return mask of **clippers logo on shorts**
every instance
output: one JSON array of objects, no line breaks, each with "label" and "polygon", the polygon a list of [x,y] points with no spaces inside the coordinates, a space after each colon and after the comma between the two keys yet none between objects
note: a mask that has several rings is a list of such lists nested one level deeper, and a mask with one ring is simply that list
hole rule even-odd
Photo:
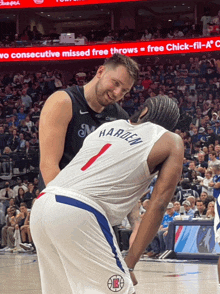
[{"label": "clippers logo on shorts", "polygon": [[124,280],[122,276],[119,275],[115,275],[111,277],[108,281],[108,288],[113,292],[118,292],[122,290],[124,286]]}]

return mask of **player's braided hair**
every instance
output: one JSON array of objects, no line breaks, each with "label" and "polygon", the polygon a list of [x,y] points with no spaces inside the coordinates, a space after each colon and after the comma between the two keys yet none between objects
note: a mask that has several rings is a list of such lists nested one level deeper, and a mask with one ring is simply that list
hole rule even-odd
[{"label": "player's braided hair", "polygon": [[175,127],[178,121],[180,116],[179,111],[179,109],[177,105],[171,98],[167,97],[160,97],[156,96],[158,97],[149,98],[145,101],[144,106],[148,108],[148,112],[138,120],[142,123],[147,122],[149,122],[148,121],[159,125],[162,126],[168,130],[172,131]]}]

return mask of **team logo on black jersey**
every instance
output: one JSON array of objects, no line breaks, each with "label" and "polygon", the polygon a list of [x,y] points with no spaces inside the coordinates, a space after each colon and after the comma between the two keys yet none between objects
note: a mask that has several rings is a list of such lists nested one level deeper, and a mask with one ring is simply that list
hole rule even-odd
[{"label": "team logo on black jersey", "polygon": [[115,275],[113,276],[109,279],[107,284],[109,289],[113,292],[118,292],[122,290],[124,286],[124,280],[122,276],[118,275]]},{"label": "team logo on black jersey", "polygon": [[78,134],[79,137],[83,138],[87,136],[94,131],[95,131],[96,127],[94,126],[90,126],[87,124],[81,124],[81,129],[79,129]]}]

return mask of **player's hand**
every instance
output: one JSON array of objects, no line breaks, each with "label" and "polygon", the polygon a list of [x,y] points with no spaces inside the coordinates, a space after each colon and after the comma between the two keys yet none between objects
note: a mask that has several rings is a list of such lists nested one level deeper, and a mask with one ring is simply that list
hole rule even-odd
[{"label": "player's hand", "polygon": [[130,276],[134,286],[138,284],[138,282],[135,276],[134,272],[130,272]]}]

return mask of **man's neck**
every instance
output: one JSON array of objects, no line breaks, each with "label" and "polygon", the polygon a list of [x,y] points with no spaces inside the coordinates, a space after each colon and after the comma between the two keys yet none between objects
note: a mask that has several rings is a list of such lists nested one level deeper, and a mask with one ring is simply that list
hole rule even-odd
[{"label": "man's neck", "polygon": [[91,109],[98,113],[100,113],[104,110],[104,106],[100,105],[97,100],[96,98],[96,94],[95,89],[96,82],[95,77],[94,79],[89,82],[89,83],[84,86],[83,85],[84,91],[84,96],[87,102]]}]

